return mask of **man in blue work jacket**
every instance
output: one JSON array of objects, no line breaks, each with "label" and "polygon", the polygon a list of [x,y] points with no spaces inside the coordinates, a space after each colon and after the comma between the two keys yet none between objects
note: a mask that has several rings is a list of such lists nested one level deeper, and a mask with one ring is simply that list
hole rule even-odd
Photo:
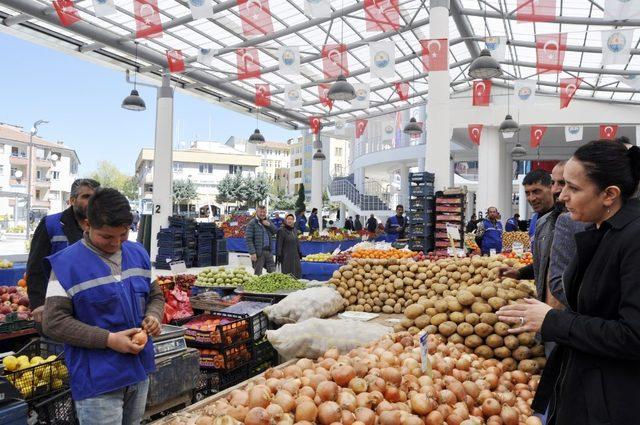
[{"label": "man in blue work jacket", "polygon": [[492,249],[497,253],[502,252],[502,239],[503,229],[502,224],[498,219],[499,214],[497,208],[493,207],[489,207],[487,211],[487,217],[478,224],[478,228],[476,232],[476,240],[480,242],[478,243],[481,248],[482,255],[489,255]]}]

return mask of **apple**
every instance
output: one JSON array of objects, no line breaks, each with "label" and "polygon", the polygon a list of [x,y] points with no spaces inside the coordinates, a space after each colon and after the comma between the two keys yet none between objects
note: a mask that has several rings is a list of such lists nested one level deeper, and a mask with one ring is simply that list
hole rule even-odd
[{"label": "apple", "polygon": [[21,296],[17,303],[18,304],[21,306],[29,307],[29,300],[27,297],[23,296]]},{"label": "apple", "polygon": [[3,304],[4,305],[0,305],[0,314],[6,315],[7,314],[11,313],[11,307]]},{"label": "apple", "polygon": [[11,287],[7,287],[7,292],[12,294],[17,292],[17,287],[13,286],[9,286]]},{"label": "apple", "polygon": [[8,289],[8,287],[6,286],[0,286],[0,294],[4,294],[7,293]]},{"label": "apple", "polygon": [[2,302],[9,301],[10,301],[10,294],[6,293],[2,293],[2,295],[0,295],[0,299]]}]

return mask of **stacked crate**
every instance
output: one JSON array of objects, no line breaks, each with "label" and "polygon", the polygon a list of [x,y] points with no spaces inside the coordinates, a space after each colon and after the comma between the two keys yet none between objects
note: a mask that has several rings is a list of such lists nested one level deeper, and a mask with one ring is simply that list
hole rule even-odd
[{"label": "stacked crate", "polygon": [[464,224],[466,197],[465,193],[453,193],[437,192],[435,199],[435,240],[436,252],[440,254],[447,255],[451,246],[451,242],[447,233],[447,225],[456,227],[460,234],[460,240],[454,241],[454,249],[464,249]]},{"label": "stacked crate", "polygon": [[193,267],[197,257],[196,233],[197,225],[194,219],[180,216],[173,216],[169,218],[169,227],[179,230],[182,234],[184,250],[183,257],[186,267]]},{"label": "stacked crate", "polygon": [[416,173],[409,173],[409,201],[407,217],[408,221],[408,228],[409,250],[427,252],[434,250],[433,231],[434,219],[433,215],[434,201],[434,174],[427,172],[420,172]]},{"label": "stacked crate", "polygon": [[215,235],[215,225],[212,223],[198,223],[197,228],[197,250],[196,267],[207,267],[213,265],[213,245],[212,245]]},{"label": "stacked crate", "polygon": [[227,245],[226,240],[222,229],[216,228],[214,233],[215,237],[212,241],[212,265],[217,266],[223,266],[229,264],[229,255],[227,249]]},{"label": "stacked crate", "polygon": [[159,269],[170,269],[170,263],[173,261],[178,261],[184,258],[184,249],[183,235],[180,229],[170,227],[168,228],[162,229],[157,233],[158,247],[158,252],[155,259],[155,267]]}]

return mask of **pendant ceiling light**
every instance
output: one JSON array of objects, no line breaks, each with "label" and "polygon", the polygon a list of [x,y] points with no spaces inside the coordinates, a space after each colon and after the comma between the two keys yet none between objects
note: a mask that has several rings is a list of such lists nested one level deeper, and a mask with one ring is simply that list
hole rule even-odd
[{"label": "pendant ceiling light", "polygon": [[325,154],[322,151],[322,144],[320,136],[320,129],[318,129],[318,134],[317,132],[316,137],[313,144],[314,149],[318,149],[317,150],[312,157],[313,161],[314,160],[324,161],[326,158]]},{"label": "pendant ceiling light", "polygon": [[249,138],[248,141],[253,144],[260,144],[265,143],[265,139],[263,135],[261,133],[258,127],[258,117],[259,111],[260,110],[256,109],[256,128]]},{"label": "pendant ceiling light", "polygon": [[526,149],[520,144],[519,143],[515,145],[511,152],[512,157],[516,158],[519,157],[524,157],[527,153]]},{"label": "pendant ceiling light", "polygon": [[356,98],[355,90],[353,86],[347,81],[344,75],[340,74],[337,78],[336,82],[331,86],[329,90],[327,95],[330,100],[335,101],[350,101]]},{"label": "pendant ceiling light", "polygon": [[403,132],[413,137],[416,137],[421,135],[423,131],[422,127],[417,121],[415,117],[412,117],[405,127],[404,126]]},{"label": "pendant ceiling light", "polygon": [[326,157],[324,153],[319,149],[314,153],[313,157],[313,160],[318,160],[322,161],[326,159]]},{"label": "pendant ceiling light", "polygon": [[475,79],[489,79],[501,76],[502,72],[500,65],[491,55],[489,51],[485,47],[480,53],[478,57],[474,59],[469,68],[469,76]]},{"label": "pendant ceiling light", "polygon": [[134,87],[129,96],[126,97],[123,101],[121,107],[128,110],[137,111],[142,111],[146,110],[146,105],[144,101],[140,96],[136,89],[137,79],[137,68],[138,46],[136,41],[135,46],[135,58],[134,81]]},{"label": "pendant ceiling light", "polygon": [[504,121],[500,125],[499,130],[502,134],[504,138],[511,138],[521,130],[518,124],[512,117],[510,114],[507,114]]}]

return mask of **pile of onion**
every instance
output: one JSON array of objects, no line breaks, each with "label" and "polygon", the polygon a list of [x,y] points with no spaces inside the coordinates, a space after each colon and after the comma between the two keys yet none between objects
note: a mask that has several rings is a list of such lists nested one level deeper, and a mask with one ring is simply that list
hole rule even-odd
[{"label": "pile of onion", "polygon": [[254,379],[242,389],[237,389],[206,406],[195,424],[203,425],[324,425],[541,425],[541,421],[532,414],[531,403],[541,376],[518,371],[506,371],[500,361],[494,359],[484,360],[473,354],[466,353],[463,345],[445,344],[435,337],[429,338],[431,375],[422,372],[420,350],[416,339],[406,332],[387,336],[368,346],[358,348],[345,355],[332,348],[316,361],[302,359],[283,368],[267,370],[263,376]]}]

